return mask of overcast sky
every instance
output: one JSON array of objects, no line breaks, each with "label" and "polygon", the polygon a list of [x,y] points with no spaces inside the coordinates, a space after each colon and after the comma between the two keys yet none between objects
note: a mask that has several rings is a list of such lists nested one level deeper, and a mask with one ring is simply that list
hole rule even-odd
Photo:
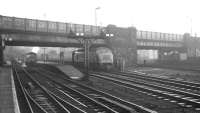
[{"label": "overcast sky", "polygon": [[200,13],[199,15],[200,7],[200,0],[1,0],[0,15],[21,17],[39,19],[43,19],[56,21],[69,22],[83,24],[90,24],[95,25],[95,7],[101,7],[97,12],[97,17],[98,17],[97,21],[98,25],[102,25],[105,26],[109,24],[114,24],[121,27],[135,26],[137,29],[142,30],[162,32],[183,34],[183,33],[187,32],[191,33],[191,27],[192,29],[192,33],[200,36]]}]

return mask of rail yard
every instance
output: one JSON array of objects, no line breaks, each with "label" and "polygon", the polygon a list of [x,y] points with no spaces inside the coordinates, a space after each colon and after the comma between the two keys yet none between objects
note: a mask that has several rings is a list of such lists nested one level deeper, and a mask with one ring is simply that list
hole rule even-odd
[{"label": "rail yard", "polygon": [[[57,1],[53,0],[49,1],[45,0],[41,1],[37,0],[27,2],[23,0],[15,1],[6,0],[1,2],[0,13],[0,113],[200,113],[200,42],[199,19],[198,14],[200,9],[196,1],[182,0],[184,1],[164,1],[152,0],[154,1],[143,0],[140,4],[138,0],[110,0],[106,1],[100,0],[63,0]],[[91,16],[94,16],[94,24],[93,22]],[[8,8],[4,7],[9,3]]]},{"label": "rail yard", "polygon": [[[104,71],[100,70],[96,71],[92,71],[92,70],[87,73],[83,72],[84,75],[88,74],[90,78],[84,79],[73,79],[67,75],[54,65],[52,64],[35,64],[29,65],[25,67],[16,62],[11,67],[15,85],[18,100],[19,104],[19,109],[21,113],[28,113],[26,112],[35,113],[39,112],[42,113],[65,113],[110,113],[114,112],[115,113],[197,113],[200,109],[199,99],[200,95],[199,88],[200,90],[200,83],[196,82],[168,78],[159,76],[158,72],[149,69],[150,68],[143,68],[152,72],[151,74],[148,74],[141,71],[142,68],[135,70],[127,70],[126,72],[116,71]],[[78,68],[81,73],[82,68]]]}]

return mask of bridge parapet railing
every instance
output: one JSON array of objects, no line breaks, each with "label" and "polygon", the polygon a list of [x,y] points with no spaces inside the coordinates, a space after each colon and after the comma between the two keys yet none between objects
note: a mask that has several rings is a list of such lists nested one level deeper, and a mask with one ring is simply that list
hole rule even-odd
[{"label": "bridge parapet railing", "polygon": [[20,32],[18,31],[25,32],[42,33],[52,33],[66,35],[74,34],[78,36],[91,36],[89,37],[96,36],[100,36],[100,35],[102,31],[102,27],[98,26],[86,25],[82,24],[78,24],[59,22],[43,20],[32,19],[22,18],[13,17],[5,16],[1,16],[0,14],[0,31],[2,32],[6,32],[11,33],[15,31],[16,32]]},{"label": "bridge parapet railing", "polygon": [[143,31],[137,31],[137,39],[153,40],[162,41],[167,41],[171,42],[169,41],[176,42],[182,42],[183,40],[183,35],[177,34],[163,33],[157,32]]},{"label": "bridge parapet railing", "polygon": [[176,42],[172,43],[166,42],[149,42],[141,41],[137,41],[137,46],[143,46],[150,47],[148,46],[153,47],[175,47],[179,48],[183,47],[183,44],[181,43]]}]

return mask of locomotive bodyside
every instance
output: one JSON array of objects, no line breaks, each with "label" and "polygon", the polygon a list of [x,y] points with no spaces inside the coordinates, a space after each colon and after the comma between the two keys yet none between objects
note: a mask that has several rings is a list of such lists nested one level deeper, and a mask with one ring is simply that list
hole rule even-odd
[{"label": "locomotive bodyside", "polygon": [[[90,68],[94,69],[98,69],[109,70],[113,68],[113,55],[112,51],[108,48],[104,47],[101,47],[97,48],[93,50],[91,50],[89,56]],[[84,63],[84,52],[79,52],[75,53],[74,58],[74,62],[76,63],[80,63],[78,64],[83,65]]]},{"label": "locomotive bodyside", "polygon": [[109,70],[113,68],[113,61],[114,63],[113,56],[114,58],[112,51],[108,48],[104,47],[100,47],[96,49],[96,53],[98,60],[100,68],[105,70]]}]

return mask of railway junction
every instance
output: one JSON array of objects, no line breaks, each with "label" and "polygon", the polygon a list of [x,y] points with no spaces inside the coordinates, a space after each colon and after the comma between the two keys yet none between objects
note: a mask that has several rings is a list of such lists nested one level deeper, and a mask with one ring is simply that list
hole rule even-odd
[{"label": "railway junction", "polygon": [[[2,103],[0,109],[2,113],[196,113],[200,112],[200,87],[199,72],[200,74],[198,59],[199,61],[200,42],[199,38],[191,36],[189,33],[181,34],[174,34],[146,31],[138,30],[134,27],[123,28],[113,25],[109,25],[105,27],[70,23],[56,22],[44,20],[38,20],[14,17],[0,16],[0,85],[0,100]],[[145,51],[153,51],[157,59],[150,60],[148,57],[141,57],[146,55]],[[37,47],[41,52],[33,51]]]}]

